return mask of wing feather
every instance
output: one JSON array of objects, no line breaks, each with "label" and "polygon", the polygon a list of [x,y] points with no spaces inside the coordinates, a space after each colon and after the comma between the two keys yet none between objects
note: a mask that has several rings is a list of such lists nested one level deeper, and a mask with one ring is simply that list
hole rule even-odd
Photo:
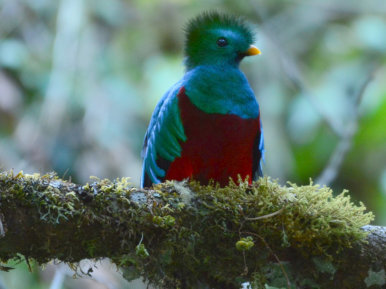
[{"label": "wing feather", "polygon": [[177,94],[181,88],[181,84],[177,83],[166,93],[157,105],[152,116],[148,129],[145,136],[144,144],[142,154],[144,160],[141,184],[142,187],[161,182],[166,174],[165,168],[161,168],[157,160],[163,159],[171,162],[177,157],[181,156],[181,141],[186,141],[186,137],[180,115]]},{"label": "wing feather", "polygon": [[264,153],[265,155],[264,142],[263,129],[261,124],[260,115],[259,116],[259,124],[260,122],[259,128],[259,132],[256,137],[254,145],[253,154],[253,165],[252,170],[253,180],[257,180],[258,178],[263,176],[262,167],[263,162],[264,164]]}]

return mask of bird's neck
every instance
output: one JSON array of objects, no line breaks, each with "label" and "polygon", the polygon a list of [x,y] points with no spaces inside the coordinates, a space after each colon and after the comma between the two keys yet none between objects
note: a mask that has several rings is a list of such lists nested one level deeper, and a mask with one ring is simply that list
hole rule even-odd
[{"label": "bird's neck", "polygon": [[199,65],[191,67],[192,68],[187,67],[186,73],[192,73],[190,74],[195,75],[199,74],[201,78],[202,77],[207,77],[217,79],[222,79],[231,77],[237,75],[244,75],[241,70],[240,70],[238,65],[233,65],[225,63],[220,63],[218,64],[211,64]]},{"label": "bird's neck", "polygon": [[240,60],[241,62],[242,58],[240,58],[238,54],[235,54],[234,57],[223,57],[216,55],[200,54],[188,56],[184,59],[184,63],[187,70],[188,71],[194,69],[198,67],[207,66],[207,67],[211,66],[216,67],[226,67],[230,68],[237,69],[239,68]]},{"label": "bird's neck", "polygon": [[252,90],[249,85],[245,76],[237,67],[229,65],[200,65],[186,72],[183,82],[186,92],[192,103],[202,110],[208,113],[230,114],[234,114],[244,118],[254,118],[258,116],[258,105]]}]

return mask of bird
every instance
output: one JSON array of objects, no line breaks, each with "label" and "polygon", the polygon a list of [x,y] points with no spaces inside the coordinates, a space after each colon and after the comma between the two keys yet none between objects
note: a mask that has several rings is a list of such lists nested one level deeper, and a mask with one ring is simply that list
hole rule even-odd
[{"label": "bird", "polygon": [[168,90],[156,105],[146,132],[142,151],[143,163],[141,187],[148,187],[169,180],[182,181],[186,179],[195,180],[204,185],[214,182],[223,187],[229,184],[230,179],[236,182],[247,179],[249,183],[262,176],[262,161],[264,153],[264,142],[258,102],[245,76],[238,66],[244,57],[261,54],[260,50],[254,45],[254,34],[250,24],[240,17],[215,11],[208,11],[200,14],[188,22],[185,28],[185,72],[182,78]]}]

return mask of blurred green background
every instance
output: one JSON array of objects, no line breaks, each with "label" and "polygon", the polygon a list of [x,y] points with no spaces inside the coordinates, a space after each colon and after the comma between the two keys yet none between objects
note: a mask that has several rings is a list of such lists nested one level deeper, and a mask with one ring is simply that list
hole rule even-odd
[{"label": "blurred green background", "polygon": [[[315,0],[283,1],[256,0],[246,1],[216,0],[172,0],[166,1],[144,0],[60,0],[0,0],[0,169],[22,170],[27,173],[55,171],[62,177],[85,183],[91,175],[109,178],[131,176],[133,184],[138,185],[141,171],[140,153],[144,134],[154,107],[165,91],[183,75],[183,27],[188,19],[209,8],[244,16],[255,26],[257,33],[257,44],[263,55],[246,59],[241,66],[248,78],[260,104],[265,137],[266,153],[265,174],[279,179],[281,183],[292,182],[307,184],[310,178],[330,185],[338,193],[347,188],[356,202],[362,201],[377,215],[374,223],[386,226],[386,0],[356,1]],[[0,274],[4,288],[54,288],[51,279],[40,273],[25,275],[24,264],[14,273]],[[66,281],[62,288],[97,288],[95,284],[90,286]],[[108,282],[100,288],[124,288]],[[27,287],[19,284],[25,279],[35,286]]]}]

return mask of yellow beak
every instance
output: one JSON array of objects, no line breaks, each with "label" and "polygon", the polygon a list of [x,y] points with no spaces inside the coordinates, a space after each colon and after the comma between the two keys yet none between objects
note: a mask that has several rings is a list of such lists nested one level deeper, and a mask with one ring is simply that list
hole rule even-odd
[{"label": "yellow beak", "polygon": [[251,45],[245,53],[246,56],[250,56],[257,55],[261,54],[261,52],[256,46],[252,45]]}]

